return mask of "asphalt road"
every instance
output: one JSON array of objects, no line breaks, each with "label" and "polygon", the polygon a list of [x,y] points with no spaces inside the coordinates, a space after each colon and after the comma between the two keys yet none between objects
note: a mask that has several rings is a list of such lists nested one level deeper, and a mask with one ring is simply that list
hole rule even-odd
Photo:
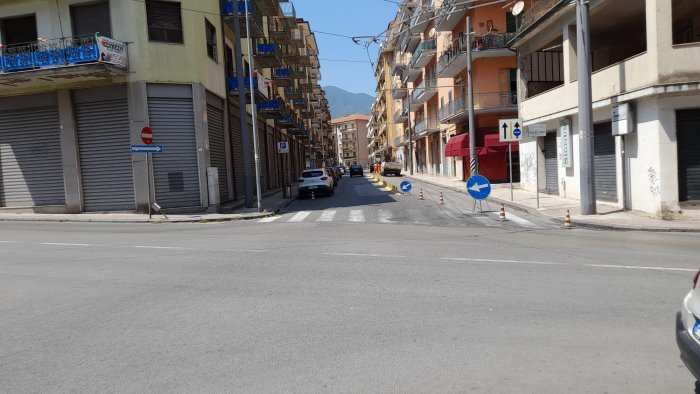
[{"label": "asphalt road", "polygon": [[674,336],[674,316],[698,266],[699,235],[687,234],[564,230],[521,213],[521,221],[498,222],[496,215],[446,208],[433,201],[386,193],[364,178],[344,179],[333,197],[296,201],[275,220],[202,224],[1,223],[0,236],[0,392],[229,392],[254,393],[325,392],[515,392],[542,393],[581,392],[691,393],[694,381],[679,359]]}]

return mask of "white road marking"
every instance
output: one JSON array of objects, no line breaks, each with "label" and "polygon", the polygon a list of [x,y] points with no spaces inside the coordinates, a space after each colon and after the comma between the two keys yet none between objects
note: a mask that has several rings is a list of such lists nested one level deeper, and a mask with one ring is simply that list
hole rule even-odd
[{"label": "white road marking", "polygon": [[0,240],[0,243],[16,243],[19,241],[6,241]]},{"label": "white road marking", "polygon": [[250,249],[249,249],[242,249],[237,251],[239,252],[258,253],[281,253],[281,251],[271,250]]},{"label": "white road marking", "polygon": [[92,244],[72,243],[41,243],[41,245],[60,246],[77,246],[84,247],[99,246],[103,246],[101,245]]},{"label": "white road marking", "polygon": [[304,220],[310,215],[311,211],[301,211],[297,213],[294,216],[288,220],[288,222],[301,222]]},{"label": "white road marking", "polygon": [[585,264],[589,267],[602,268],[629,269],[650,270],[680,271],[697,272],[697,269],[682,268],[664,267],[639,266],[633,266],[613,265],[591,264]]},{"label": "white road marking", "polygon": [[336,210],[324,210],[321,215],[317,220],[317,221],[322,222],[332,222],[337,212]]},{"label": "white road marking", "polygon": [[471,258],[455,258],[445,257],[440,260],[454,261],[477,262],[486,262],[503,263],[524,264],[547,265],[568,265],[570,264],[564,263],[551,262],[531,261],[514,260],[500,259],[493,259]]},{"label": "white road marking", "polygon": [[[527,220],[509,212],[507,212],[506,215],[506,219],[515,223],[523,227],[534,228],[538,227],[533,223]],[[499,212],[492,212],[491,214],[497,217],[499,216]]]},{"label": "white road marking", "polygon": [[257,221],[260,223],[265,223],[272,222],[282,217],[280,216],[271,216],[263,218]]},{"label": "white road marking", "polygon": [[392,258],[407,258],[407,256],[397,255],[375,254],[350,253],[321,253],[321,255],[336,256],[340,256],[363,257],[371,257]]},{"label": "white road marking", "polygon": [[134,248],[147,249],[156,249],[177,250],[196,250],[193,248],[178,247],[168,246],[160,246],[140,245],[136,245],[132,247]]},{"label": "white road marking", "polygon": [[392,220],[393,216],[391,211],[387,210],[380,209],[378,212],[378,221],[381,223],[392,223]]},{"label": "white road marking", "polygon": [[364,213],[362,210],[350,210],[349,219],[350,222],[365,222],[365,218]]}]

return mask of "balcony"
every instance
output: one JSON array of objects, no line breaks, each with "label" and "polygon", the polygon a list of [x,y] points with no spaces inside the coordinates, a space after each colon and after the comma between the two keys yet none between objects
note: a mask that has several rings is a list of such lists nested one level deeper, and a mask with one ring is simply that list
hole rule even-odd
[{"label": "balcony", "polygon": [[295,108],[306,108],[308,107],[308,103],[307,99],[303,98],[299,98],[297,99],[293,99],[292,102]]},{"label": "balcony", "polygon": [[515,37],[515,33],[489,33],[475,38],[472,44],[472,59],[475,60],[480,58],[493,57],[500,57],[515,56],[515,52],[508,49],[507,43]]},{"label": "balcony", "polygon": [[83,82],[107,80],[127,75],[128,59],[127,48],[124,43],[104,36],[94,35],[82,36],[38,41],[17,45],[11,45],[0,50],[0,81],[1,89],[22,87],[40,86],[51,83],[74,82],[78,81]]},{"label": "balcony", "polygon": [[295,87],[291,86],[286,86],[288,87],[284,87],[284,95],[290,99],[298,99],[300,98],[302,94],[301,90]]},{"label": "balcony", "polygon": [[286,23],[279,20],[275,18],[270,20],[269,26],[269,30],[270,38],[276,42],[280,44],[292,44],[292,36],[291,32]]},{"label": "balcony", "polygon": [[408,89],[404,87],[397,87],[392,90],[392,95],[394,99],[403,99],[408,96],[407,95]]},{"label": "balcony", "polygon": [[239,0],[237,1],[228,1],[223,3],[222,8],[222,12],[226,21],[230,21],[234,17],[238,17],[241,23],[240,25],[241,37],[247,38],[246,19],[246,5],[249,23],[250,33],[250,37],[264,37],[263,22],[262,14],[255,3],[250,0]]},{"label": "balcony", "polygon": [[[256,97],[256,99],[265,100],[269,99],[269,95],[267,86],[269,81],[265,78],[258,74],[253,76],[253,82],[254,94]],[[237,76],[233,76],[228,78],[228,85],[230,94],[237,94],[239,87]],[[250,91],[250,80],[249,76],[245,76],[244,81],[245,91],[248,92]],[[246,101],[250,102],[249,94],[246,94]]]},{"label": "balcony", "polygon": [[[454,40],[452,44],[440,57],[437,64],[438,74],[439,78],[453,78],[467,68],[468,61],[467,54],[467,47],[468,43],[467,36],[463,36]],[[508,41],[514,37],[514,33],[493,33],[474,38],[472,45],[472,59],[492,57],[515,56],[515,53],[509,50],[507,46]]]},{"label": "balcony", "polygon": [[411,105],[410,107],[411,111],[415,111],[422,107],[422,105],[436,95],[438,90],[437,85],[437,79],[433,73],[432,78],[424,80],[412,91],[411,96]]},{"label": "balcony", "polygon": [[422,42],[416,49],[413,54],[409,64],[409,69],[420,69],[426,66],[435,55],[436,53],[436,43],[435,39],[430,39]]},{"label": "balcony", "polygon": [[287,109],[283,101],[274,99],[272,100],[264,101],[256,105],[256,108],[261,117],[268,119],[275,119],[287,112]]},{"label": "balcony", "polygon": [[275,68],[272,73],[272,78],[276,87],[292,86],[293,83],[291,70],[287,68]]},{"label": "balcony", "polygon": [[401,43],[401,48],[404,53],[412,53],[416,48],[420,42],[421,38],[419,33],[411,33],[410,30],[406,30],[405,35]]},{"label": "balcony", "polygon": [[433,119],[425,119],[415,124],[413,136],[419,138],[433,133],[439,131],[439,125],[437,121]]},{"label": "balcony", "polygon": [[289,2],[280,2],[279,5],[282,12],[283,19],[287,24],[290,29],[297,27],[296,18],[296,12],[293,3]]},{"label": "balcony", "polygon": [[549,11],[558,6],[565,5],[573,2],[573,0],[540,0],[532,3],[522,14],[520,23],[518,27],[518,31],[521,32],[527,29],[532,25],[539,21],[543,17],[549,13]]},{"label": "balcony", "polygon": [[295,114],[287,114],[289,115],[280,116],[275,119],[275,123],[277,127],[284,128],[288,128],[293,126],[297,124],[298,120]]},{"label": "balcony", "polygon": [[435,19],[435,26],[436,30],[445,32],[453,30],[466,13],[469,7],[466,3],[461,0],[445,0],[437,11]]},{"label": "balcony", "polygon": [[434,8],[433,7],[433,0],[422,0],[420,6],[416,7],[414,14],[410,19],[409,30],[412,33],[420,33],[424,31],[427,26],[433,15]]},{"label": "balcony", "polygon": [[280,57],[281,53],[280,49],[277,44],[273,43],[261,43],[256,45],[254,51],[256,66],[264,68],[271,68],[283,66]]},{"label": "balcony", "polygon": [[408,112],[407,112],[402,108],[398,108],[393,115],[393,122],[396,123],[400,123],[406,120],[408,116]]},{"label": "balcony", "polygon": [[[517,112],[517,92],[501,92],[499,93],[482,93],[474,94],[474,110],[475,114],[495,113],[504,112]],[[459,123],[465,121],[468,117],[468,113],[467,100],[466,96],[461,96],[441,107],[439,116],[441,123]]]}]

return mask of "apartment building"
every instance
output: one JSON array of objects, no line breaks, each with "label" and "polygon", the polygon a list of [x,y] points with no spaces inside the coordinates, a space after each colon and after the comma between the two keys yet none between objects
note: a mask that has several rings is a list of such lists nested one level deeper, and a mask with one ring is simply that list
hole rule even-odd
[{"label": "apartment building", "polygon": [[[254,179],[253,132],[259,142],[260,178],[263,193],[278,191],[304,168],[305,158],[316,154],[309,142],[315,137],[312,121],[323,118],[323,103],[318,117],[312,115],[306,124],[300,121],[304,108],[309,109],[311,100],[323,97],[312,75],[318,74],[318,55],[307,25],[297,20],[292,4],[273,0],[237,1],[200,0],[158,1],[5,0],[0,7],[0,209],[26,209],[41,212],[71,213],[109,211],[145,211],[154,200],[166,210],[202,210],[225,202],[245,199],[246,177]],[[131,153],[130,145],[143,145],[149,127],[154,145],[162,146],[162,153]],[[278,154],[277,142],[288,141],[290,153]],[[252,58],[255,69],[251,88],[248,69],[248,58]],[[248,33],[252,41],[253,55],[246,54]],[[238,68],[235,53],[247,59]],[[242,101],[238,86],[245,87]],[[252,87],[255,105],[249,102]],[[237,30],[243,38],[237,46]],[[253,124],[253,107],[258,123]]]},{"label": "apartment building", "polygon": [[[498,141],[498,119],[515,117],[517,113],[516,74],[515,52],[509,51],[506,44],[515,34],[515,20],[503,5],[487,1],[466,2],[454,0],[410,0],[400,3],[395,22],[401,28],[387,32],[387,42],[393,42],[392,85],[391,89],[395,110],[393,117],[397,132],[392,145],[403,156],[412,150],[411,163],[415,172],[437,175],[466,180],[469,176],[469,111],[467,97],[467,46],[472,48],[472,72],[474,99],[474,125],[480,173],[493,181],[505,181],[508,177],[506,157],[507,145]],[[513,146],[515,161],[514,172],[517,180],[517,146]],[[471,34],[466,33],[467,15],[471,22]]]},{"label": "apartment building", "polygon": [[368,139],[367,137],[368,129],[369,116],[361,114],[352,114],[330,120],[335,135],[337,157],[337,163],[347,167],[353,164],[360,164],[363,168],[369,165]]},{"label": "apartment building", "polygon": [[[667,219],[680,215],[700,200],[700,101],[700,3],[694,0],[667,1],[663,0],[626,1],[622,0],[590,0],[590,47],[592,62],[592,100],[594,124],[594,182],[597,199],[617,204],[621,208],[639,210]],[[569,0],[526,1],[513,45],[518,53],[518,78],[519,110],[526,126],[535,124],[546,125],[546,137],[525,138],[520,145],[521,187],[534,191],[539,183],[541,191],[576,199],[580,198],[580,173],[578,100],[576,3]]]}]

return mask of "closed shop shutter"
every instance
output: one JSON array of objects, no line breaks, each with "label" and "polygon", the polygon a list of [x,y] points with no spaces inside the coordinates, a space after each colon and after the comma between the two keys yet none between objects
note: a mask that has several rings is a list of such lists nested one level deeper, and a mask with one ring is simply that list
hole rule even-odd
[{"label": "closed shop shutter", "polygon": [[244,176],[244,164],[241,133],[241,125],[239,116],[237,116],[238,112],[238,108],[230,107],[230,126],[233,162],[235,194],[237,200],[241,199],[245,197]]},{"label": "closed shop shutter", "polygon": [[274,129],[268,127],[267,134],[267,139],[268,143],[267,145],[270,168],[269,172],[270,176],[270,186],[272,189],[276,189],[280,187],[279,182],[278,169],[278,155],[276,147],[277,140],[274,135]]},{"label": "closed shop shutter", "polygon": [[700,109],[677,111],[677,143],[679,176],[679,201],[696,201],[700,200],[700,135]]},{"label": "closed shop shutter", "polygon": [[258,131],[258,139],[260,159],[261,188],[262,191],[266,191],[270,189],[269,182],[269,174],[268,169],[269,169],[267,145],[267,139],[266,124],[263,122],[259,122]]},{"label": "closed shop shutter", "polygon": [[225,139],[224,132],[224,115],[223,110],[212,105],[208,104],[207,109],[209,146],[211,166],[218,168],[219,192],[221,203],[229,201],[228,190],[228,179],[226,159]]},{"label": "closed shop shutter", "polygon": [[135,210],[135,202],[132,161],[132,155],[127,148],[130,144],[130,125],[126,92],[124,87],[122,97],[105,100],[95,101],[87,96],[93,95],[96,90],[87,91],[86,100],[81,100],[81,91],[75,92],[75,110],[80,152],[80,164],[83,194],[84,210],[89,212],[100,211]]},{"label": "closed shop shutter", "polygon": [[[257,187],[255,178],[256,176],[255,155],[254,142],[253,138],[254,132],[253,125],[249,119],[248,128],[248,135],[249,157],[251,173],[250,176],[252,181],[252,185],[253,195],[256,195]],[[262,173],[261,175],[261,181],[262,179]]]},{"label": "closed shop shutter", "polygon": [[602,199],[617,200],[617,195],[616,162],[614,137],[612,135],[612,128],[610,122],[594,124],[594,171],[595,179],[596,197]]},{"label": "closed shop shutter", "polygon": [[559,194],[558,183],[558,162],[556,133],[552,132],[545,135],[544,140],[545,175],[545,187],[544,191],[549,194]]},{"label": "closed shop shutter", "polygon": [[155,197],[158,204],[164,208],[191,207],[201,205],[196,140],[194,122],[193,102],[191,98],[173,98],[149,97],[148,102],[150,126],[153,130],[155,141],[164,147],[164,153],[158,154],[153,154],[153,168],[155,183]]},{"label": "closed shop shutter", "polygon": [[51,105],[39,107],[9,109],[0,101],[0,138],[0,206],[10,207],[29,206],[65,205],[65,191],[60,136],[60,127],[57,103],[54,95]]}]

